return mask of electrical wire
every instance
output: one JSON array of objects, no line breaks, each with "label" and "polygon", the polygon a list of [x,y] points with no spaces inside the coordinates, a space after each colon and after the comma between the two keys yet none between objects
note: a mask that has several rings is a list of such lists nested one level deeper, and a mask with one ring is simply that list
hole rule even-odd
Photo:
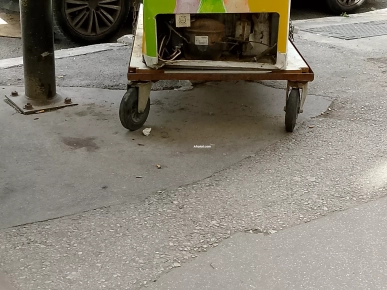
[{"label": "electrical wire", "polygon": [[181,38],[189,44],[189,41],[183,36],[178,32],[169,24],[166,22],[165,22],[166,24],[169,28],[171,30],[174,32]]}]

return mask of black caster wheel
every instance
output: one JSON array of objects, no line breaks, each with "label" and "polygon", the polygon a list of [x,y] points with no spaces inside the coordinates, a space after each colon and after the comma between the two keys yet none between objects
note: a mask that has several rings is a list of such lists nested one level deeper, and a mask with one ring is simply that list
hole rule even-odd
[{"label": "black caster wheel", "polygon": [[296,124],[297,119],[300,109],[300,89],[296,88],[292,88],[287,99],[286,105],[285,126],[287,132],[293,132]]},{"label": "black caster wheel", "polygon": [[125,94],[122,99],[119,110],[119,115],[121,123],[127,130],[134,131],[140,129],[146,121],[149,114],[150,108],[150,102],[149,98],[145,109],[143,113],[138,113],[138,107],[139,87],[130,87]]}]

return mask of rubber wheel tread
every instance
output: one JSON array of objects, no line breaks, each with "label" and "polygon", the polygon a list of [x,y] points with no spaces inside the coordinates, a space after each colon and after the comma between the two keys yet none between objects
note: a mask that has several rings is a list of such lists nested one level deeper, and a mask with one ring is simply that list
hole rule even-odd
[{"label": "rubber wheel tread", "polygon": [[300,108],[300,91],[299,89],[295,89],[293,88],[290,93],[287,100],[286,105],[285,126],[287,132],[293,132],[295,127]]},{"label": "rubber wheel tread", "polygon": [[139,114],[139,120],[135,120],[131,117],[135,110],[137,110],[138,104],[138,88],[133,87],[128,89],[128,90],[123,97],[120,104],[119,112],[119,116],[122,126],[130,131],[134,131],[140,129],[146,121],[148,117],[150,109],[150,100],[149,98],[145,109],[143,113]]}]

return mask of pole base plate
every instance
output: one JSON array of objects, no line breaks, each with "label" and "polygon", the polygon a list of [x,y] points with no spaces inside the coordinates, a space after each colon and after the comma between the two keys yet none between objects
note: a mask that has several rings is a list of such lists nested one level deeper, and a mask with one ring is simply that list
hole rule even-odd
[{"label": "pole base plate", "polygon": [[66,97],[59,93],[52,99],[44,102],[28,99],[23,92],[19,92],[17,96],[10,95],[6,95],[6,100],[4,101],[13,107],[22,114],[29,115],[27,114],[43,113],[49,111],[55,110],[71,106],[75,106],[79,104],[73,102],[70,98]]}]

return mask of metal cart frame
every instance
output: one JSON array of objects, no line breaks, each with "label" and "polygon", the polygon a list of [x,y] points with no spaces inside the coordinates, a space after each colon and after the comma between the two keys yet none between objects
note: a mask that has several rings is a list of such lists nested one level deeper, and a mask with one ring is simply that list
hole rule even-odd
[{"label": "metal cart frame", "polygon": [[152,69],[146,66],[143,60],[143,8],[141,4],[138,16],[138,21],[127,75],[128,83],[127,91],[121,102],[119,113],[121,122],[124,127],[132,131],[140,129],[145,122],[148,116],[150,108],[150,103],[149,99],[151,90],[152,82],[163,80],[187,80],[210,81],[249,81],[280,80],[287,81],[287,86],[285,98],[285,127],[288,132],[293,132],[295,127],[298,114],[303,112],[303,108],[308,91],[308,83],[314,80],[314,73],[310,67],[292,42],[288,39],[288,65],[286,69],[282,70],[262,67],[260,70],[239,69],[233,68],[213,70],[207,69],[199,64],[193,68],[188,65],[184,66],[171,64],[159,69]]}]

